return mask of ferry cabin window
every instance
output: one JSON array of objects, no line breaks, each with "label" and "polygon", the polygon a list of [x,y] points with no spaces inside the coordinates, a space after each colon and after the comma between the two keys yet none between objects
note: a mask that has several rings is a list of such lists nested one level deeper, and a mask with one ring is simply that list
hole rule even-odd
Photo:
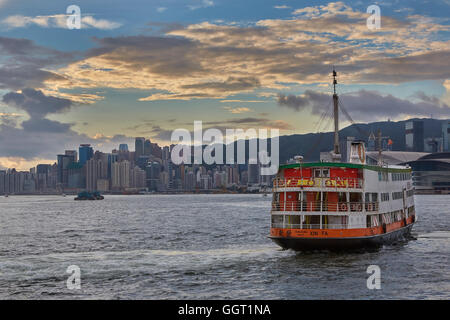
[{"label": "ferry cabin window", "polygon": [[389,177],[388,172],[378,172],[378,175],[379,181],[389,181]]},{"label": "ferry cabin window", "polygon": [[318,215],[304,215],[303,218],[303,228],[306,229],[319,229],[320,227],[320,216]]},{"label": "ferry cabin window", "polygon": [[338,201],[339,203],[343,202],[347,202],[347,193],[345,192],[339,192],[338,195]]},{"label": "ferry cabin window", "polygon": [[272,224],[282,224],[283,222],[283,216],[281,215],[272,215]]},{"label": "ferry cabin window", "polygon": [[379,194],[375,193],[365,193],[365,202],[367,203],[372,202],[376,202],[378,201],[377,196]]},{"label": "ferry cabin window", "polygon": [[393,192],[392,195],[392,199],[395,200],[403,198],[403,192]]},{"label": "ferry cabin window", "polygon": [[314,176],[315,178],[319,178],[321,174],[321,170],[319,169],[315,169],[314,172]]},{"label": "ferry cabin window", "polygon": [[330,173],[329,169],[314,169],[314,177],[317,178],[321,178],[321,177],[323,178],[330,177]]},{"label": "ferry cabin window", "polygon": [[382,202],[387,201],[389,201],[389,193],[381,193],[380,197]]}]

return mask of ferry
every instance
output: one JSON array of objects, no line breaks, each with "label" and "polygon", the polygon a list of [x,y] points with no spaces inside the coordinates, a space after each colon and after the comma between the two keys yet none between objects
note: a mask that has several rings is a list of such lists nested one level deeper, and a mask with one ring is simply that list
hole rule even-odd
[{"label": "ferry", "polygon": [[[411,168],[406,166],[388,166],[383,163],[381,148],[379,147],[379,159],[376,165],[366,164],[365,146],[363,141],[351,141],[347,147],[347,161],[342,163],[339,143],[338,128],[338,116],[339,108],[338,97],[336,93],[337,75],[333,69],[334,101],[334,149],[328,153],[321,154],[320,162],[303,162],[303,157],[299,156],[295,157],[295,162],[280,166],[273,183],[273,193],[270,238],[284,249],[303,250],[326,250],[355,249],[378,246],[395,242],[407,238],[417,218],[415,210]],[[381,145],[381,135],[379,131],[379,146]]]}]

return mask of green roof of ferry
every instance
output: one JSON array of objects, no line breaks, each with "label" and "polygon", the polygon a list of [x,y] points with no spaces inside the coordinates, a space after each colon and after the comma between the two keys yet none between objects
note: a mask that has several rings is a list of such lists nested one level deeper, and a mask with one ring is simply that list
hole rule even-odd
[{"label": "green roof of ferry", "polygon": [[374,165],[359,164],[351,163],[327,162],[308,162],[304,163],[297,163],[281,165],[280,164],[279,169],[287,169],[301,167],[299,166],[306,167],[336,167],[345,168],[366,169],[375,171],[394,172],[410,172],[412,168],[407,168],[403,169],[397,168],[382,167]]}]

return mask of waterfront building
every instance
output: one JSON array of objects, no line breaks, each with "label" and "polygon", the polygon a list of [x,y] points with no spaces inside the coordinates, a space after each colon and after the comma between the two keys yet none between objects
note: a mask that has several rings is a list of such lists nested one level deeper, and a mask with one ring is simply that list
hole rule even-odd
[{"label": "waterfront building", "polygon": [[443,140],[441,136],[441,138],[437,138],[434,137],[430,138],[426,138],[424,142],[424,151],[430,153],[434,153],[441,152],[443,149]]},{"label": "waterfront building", "polygon": [[65,155],[73,157],[72,158],[73,162],[77,162],[78,160],[77,151],[75,150],[65,150]]},{"label": "waterfront building", "polygon": [[170,150],[169,146],[164,146],[162,149],[162,155],[161,159],[163,160],[167,160],[171,158]]},{"label": "waterfront building", "polygon": [[122,152],[126,152],[130,151],[128,149],[128,144],[120,144],[119,147],[119,151]]},{"label": "waterfront building", "polygon": [[442,123],[442,151],[445,152],[449,152],[450,150],[450,120],[444,120]]},{"label": "waterfront building", "polygon": [[416,191],[420,193],[450,193],[450,152],[445,152],[441,153],[434,153],[423,156],[416,160],[407,162],[406,164],[410,165],[412,169],[412,173],[413,181]]},{"label": "waterfront building", "polygon": [[108,192],[109,190],[109,180],[107,179],[97,179],[97,186],[96,190],[100,192]]},{"label": "waterfront building", "polygon": [[97,190],[97,180],[99,177],[99,161],[94,159],[91,159],[87,161],[85,165],[86,169],[86,189],[91,192]]},{"label": "waterfront building", "polygon": [[147,138],[144,142],[144,153],[142,154],[149,156],[152,154],[152,144],[150,140],[148,139]]},{"label": "waterfront building", "polygon": [[250,164],[249,162],[248,167],[248,184],[258,184],[259,182],[260,176],[259,178],[260,169],[258,164]]},{"label": "waterfront building", "polygon": [[86,175],[85,177],[83,166],[78,162],[72,162],[68,167],[68,183],[67,187],[71,189],[84,189],[86,185]]},{"label": "waterfront building", "polygon": [[405,133],[406,151],[423,152],[424,150],[424,122],[420,120],[414,120],[405,123]]},{"label": "waterfront building", "polygon": [[57,155],[57,159],[58,173],[57,181],[58,185],[62,188],[66,187],[68,182],[68,172],[67,170],[69,165],[74,162],[74,158],[73,155],[59,154],[61,155]]},{"label": "waterfront building", "polygon": [[145,154],[144,151],[145,138],[141,137],[136,137],[135,140],[135,159],[137,159],[141,156]]},{"label": "waterfront building", "polygon": [[85,163],[92,158],[94,154],[93,149],[90,145],[91,144],[81,144],[79,147],[79,161],[83,167]]},{"label": "waterfront building", "polygon": [[156,191],[158,190],[158,186],[160,183],[161,165],[157,162],[152,162],[147,165],[146,170],[146,182],[148,190],[152,191]]},{"label": "waterfront building", "polygon": [[130,187],[130,162],[126,160],[123,161],[119,163],[120,167],[120,187],[124,189]]},{"label": "waterfront building", "polygon": [[140,189],[146,188],[146,172],[147,171],[143,170],[137,166],[135,166],[132,170],[130,177],[131,181],[130,183],[131,187],[135,188]]}]

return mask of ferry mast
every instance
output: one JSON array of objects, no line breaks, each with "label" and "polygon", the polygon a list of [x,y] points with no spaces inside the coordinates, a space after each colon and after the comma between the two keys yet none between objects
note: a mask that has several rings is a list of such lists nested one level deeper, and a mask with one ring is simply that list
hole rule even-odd
[{"label": "ferry mast", "polygon": [[336,155],[340,155],[339,140],[339,117],[338,100],[338,96],[336,92],[337,78],[336,80],[337,74],[336,72],[333,68],[333,88],[334,92],[333,96],[334,110],[334,154]]}]

